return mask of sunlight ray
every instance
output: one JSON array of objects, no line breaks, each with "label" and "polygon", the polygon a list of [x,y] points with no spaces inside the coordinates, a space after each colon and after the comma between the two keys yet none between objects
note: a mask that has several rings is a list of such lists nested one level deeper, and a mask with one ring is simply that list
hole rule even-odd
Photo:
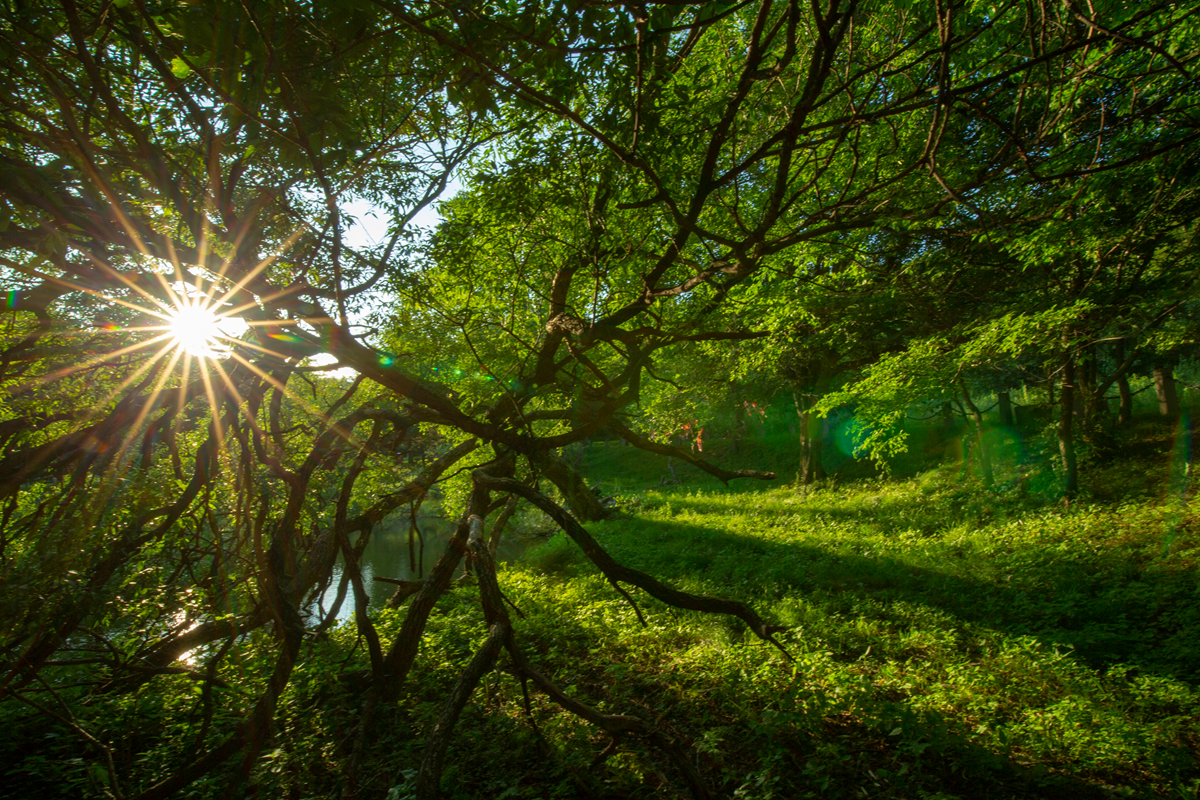
[{"label": "sunlight ray", "polygon": [[[174,275],[176,281],[181,282],[185,281],[182,265],[182,261],[175,246],[175,242],[173,238],[167,239],[168,260],[172,268]],[[198,246],[196,250],[198,260],[204,258],[204,251]]]},{"label": "sunlight ray", "polygon": [[141,429],[145,418],[156,406],[156,399],[161,392],[161,387],[171,375],[175,361],[179,356],[179,349],[162,350],[156,357],[156,361],[170,353],[175,353],[172,362],[162,372],[134,422],[125,427],[117,451],[107,458],[107,465],[96,485],[97,497],[102,505],[107,504],[118,489],[118,484],[125,473],[125,461],[131,447],[140,434],[145,433]]},{"label": "sunlight ray", "polygon": [[[121,385],[108,394],[101,402],[91,404],[76,421],[73,433],[85,430],[90,422],[105,413],[109,413],[105,408],[111,400],[131,385],[149,370],[155,367],[170,350],[163,349],[157,353],[131,375],[124,380]],[[125,429],[125,437],[131,436],[131,431],[136,430],[137,424]],[[121,472],[117,470],[106,473],[115,477]],[[108,481],[103,481],[99,484],[102,488],[108,485]],[[37,464],[41,461],[36,457],[32,463]],[[163,376],[169,375],[169,368]],[[160,378],[159,387],[164,379]],[[158,391],[157,386],[153,392]]]},{"label": "sunlight ray", "polygon": [[[185,301],[185,297],[176,291],[165,275],[157,272],[152,274],[169,298],[168,308],[173,305],[176,308],[180,307]],[[177,274],[179,274],[178,267],[172,262]],[[179,281],[185,285],[187,281]]]},{"label": "sunlight ray", "polygon": [[97,290],[67,278],[50,275],[41,271],[0,256],[0,265],[5,266],[40,280],[60,285],[75,291],[87,294],[113,304],[120,305],[135,311],[160,317],[165,320],[168,316],[168,308],[162,301],[147,294],[137,286],[133,287],[163,310],[148,309],[135,303],[119,298],[109,296]]},{"label": "sunlight ray", "polygon": [[[252,309],[261,309],[260,303],[269,303],[287,295],[287,292],[281,290],[269,295],[260,296],[258,300],[248,301],[236,306],[231,307],[229,313],[232,315],[240,315],[245,311]],[[270,324],[272,320],[255,320],[260,324]],[[229,297],[228,293],[225,297]]]},{"label": "sunlight ray", "polygon": [[361,441],[337,427],[329,416],[322,412],[301,396],[255,365],[251,362],[235,353],[231,356],[253,371],[273,386],[298,403],[306,411],[327,423],[340,436],[357,449],[361,449],[363,445]]},{"label": "sunlight ray", "polygon": [[[90,175],[105,196],[110,209],[114,214],[119,225],[124,231],[138,252],[148,257],[153,257],[146,246],[138,230],[136,230],[131,218],[126,212],[118,194],[95,166],[88,159],[84,162],[88,164]],[[80,152],[86,152],[86,148],[82,148]]]},{"label": "sunlight ray", "polygon": [[108,352],[94,356],[86,361],[69,365],[53,372],[19,384],[7,390],[10,394],[35,388],[75,373],[98,365],[108,360],[152,347],[156,343],[168,339],[171,335],[165,333],[146,341],[136,343],[117,350]]},{"label": "sunlight ray", "polygon": [[[95,493],[88,503],[89,510],[97,512],[106,507],[117,489],[124,472],[120,467],[127,442],[136,435],[137,423],[131,426],[122,426],[120,432],[121,446],[113,452],[107,439],[95,439],[99,444],[86,464],[86,472],[94,478],[91,488]],[[141,367],[131,379],[135,379],[154,367],[168,351],[161,351],[149,362]],[[100,413],[90,410],[80,422],[85,423]],[[81,424],[75,429],[79,431],[87,430],[86,424]],[[113,411],[108,411],[110,420]]]},{"label": "sunlight ray", "polygon": [[216,355],[213,345],[219,336],[220,317],[213,311],[213,307],[205,305],[202,300],[198,300],[184,304],[174,310],[169,326],[170,332],[176,344],[194,357],[211,357]]},{"label": "sunlight ray", "polygon": [[212,223],[207,213],[200,214],[200,234],[196,246],[196,255],[197,265],[202,269],[207,269],[210,246],[211,229]]},{"label": "sunlight ray", "polygon": [[[234,352],[231,356],[286,396],[297,402],[308,412],[325,422],[331,430],[349,444],[358,453],[367,447],[365,441],[355,436],[352,431],[348,431],[336,425],[331,417],[313,406],[300,395],[251,362]],[[397,479],[407,480],[409,475],[391,460],[382,457],[380,464]],[[243,414],[257,430],[263,434],[266,441],[271,439],[256,421]],[[230,386],[230,390],[240,397],[235,387]],[[381,455],[372,451],[371,455]]]},{"label": "sunlight ray", "polygon": [[192,366],[194,359],[184,359],[181,374],[181,381],[176,402],[176,414],[180,414],[188,401],[187,394],[187,390],[190,384],[190,377]]},{"label": "sunlight ray", "polygon": [[233,339],[238,345],[257,352],[285,360],[293,356],[286,353],[272,349],[254,342],[242,340]]},{"label": "sunlight ray", "polygon": [[[276,449],[276,443],[262,428],[257,419],[250,413],[246,399],[240,393],[221,363],[213,363],[214,367],[229,391],[237,401],[237,406],[240,414],[262,439],[265,447]],[[277,453],[273,456],[278,461],[282,462],[283,453]],[[270,385],[274,385],[268,378],[265,382]],[[285,387],[281,390],[288,394],[289,390]]]},{"label": "sunlight ray", "polygon": [[[89,259],[94,266],[106,273],[123,284],[132,291],[164,309],[168,304],[160,299],[155,297],[109,263],[91,255]],[[148,252],[138,239],[136,245],[139,253],[148,259],[157,261],[170,260],[174,267],[174,259],[163,259]],[[174,292],[167,288],[168,299],[172,302],[176,299]],[[147,273],[161,278],[161,273],[151,271]]]},{"label": "sunlight ray", "polygon": [[122,393],[146,372],[151,369],[167,355],[172,352],[172,349],[164,349],[157,352],[117,387],[106,395],[100,402],[93,404],[82,420],[92,419],[99,415],[104,408],[118,395]]},{"label": "sunlight ray", "polygon": [[157,409],[158,405],[157,401],[162,392],[162,388],[173,373],[175,365],[185,354],[181,348],[173,348],[169,350],[165,350],[160,353],[160,357],[168,353],[172,354],[171,361],[162,372],[137,417],[127,429],[120,448],[113,458],[113,463],[118,467],[114,472],[120,474],[126,454],[131,447],[135,438],[142,432],[141,428],[147,416]]},{"label": "sunlight ray", "polygon": [[[125,210],[118,195],[108,181],[88,161],[89,172],[105,197],[118,222],[136,251],[146,258],[161,261],[167,259],[178,272],[181,260],[175,246],[175,239],[165,235],[161,237],[166,244],[169,252],[166,258],[151,252],[137,225]],[[117,279],[127,284],[131,289],[156,302],[160,302],[116,272],[111,266],[93,258],[99,267],[112,272]],[[168,290],[174,301],[174,291]],[[203,254],[198,249],[197,257]]]},{"label": "sunlight ray", "polygon": [[218,275],[231,282],[232,288],[215,301],[219,304],[224,304],[239,290],[247,290],[253,292],[251,284],[260,274],[277,261],[281,257],[286,254],[305,232],[303,226],[298,226],[277,248],[277,253],[261,259],[249,272],[235,278],[231,276],[232,262],[227,259]]},{"label": "sunlight ray", "polygon": [[198,360],[197,364],[209,403],[212,410],[212,420],[217,441],[218,452],[225,450],[225,437],[220,421],[220,405],[213,389],[211,378],[208,372],[208,361]]},{"label": "sunlight ray", "polygon": [[235,352],[230,356],[268,382],[272,387],[277,389],[296,402],[307,412],[320,419],[328,421],[329,417],[301,395],[289,388],[286,384],[281,382],[269,373],[263,370],[255,364]]},{"label": "sunlight ray", "polygon": [[[106,334],[131,333],[150,333],[160,331],[169,331],[170,325],[164,325],[123,326],[113,323],[102,327],[94,331],[94,335],[99,336]],[[86,328],[78,330],[81,334]]]}]

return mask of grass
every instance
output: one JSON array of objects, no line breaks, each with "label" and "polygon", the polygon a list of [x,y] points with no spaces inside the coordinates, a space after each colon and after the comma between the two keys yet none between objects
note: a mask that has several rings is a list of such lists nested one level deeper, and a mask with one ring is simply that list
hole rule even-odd
[{"label": "grass", "polygon": [[[585,475],[619,499],[621,514],[588,527],[615,558],[684,589],[745,600],[778,625],[791,662],[730,619],[675,611],[635,591],[646,625],[561,533],[531,547],[523,560],[501,566],[501,587],[518,610],[517,635],[531,659],[576,697],[608,713],[639,715],[679,742],[719,796],[753,800],[773,798],[1200,798],[1200,526],[1175,429],[1151,423],[1087,462],[1084,497],[1064,508],[1033,444],[997,443],[998,487],[984,489],[959,462],[909,462],[891,479],[849,462],[817,488],[745,482],[727,487],[678,462],[674,471],[630,448],[598,444],[575,454]],[[685,796],[684,782],[661,753],[633,736],[614,741],[531,690],[527,707],[522,688],[502,664],[477,690],[458,723],[442,787],[447,798],[669,798]],[[189,788],[186,797],[227,797],[227,780],[243,795],[316,799],[340,796],[354,726],[361,708],[365,649],[351,622],[309,641],[277,714],[274,737],[247,786],[232,765]],[[484,630],[475,590],[452,591],[435,609],[403,702],[381,712],[363,751],[360,796],[409,798],[427,732]],[[97,702],[95,724],[119,718],[134,736],[151,719],[178,719],[198,703],[196,683],[173,678],[147,685],[138,696]],[[788,470],[790,441],[770,435],[726,459]],[[384,640],[397,634],[405,609],[373,612]],[[180,764],[186,753],[157,752],[157,758]],[[245,667],[260,683],[270,664]],[[524,527],[540,531],[542,523],[526,514]],[[169,767],[147,762],[147,775]]]},{"label": "grass", "polygon": [[[642,709],[698,751],[703,772],[734,797],[857,797],[1200,797],[1200,574],[1200,518],[1184,494],[1155,494],[1171,483],[1169,447],[1147,448],[1140,459],[1097,464],[1089,471],[1093,497],[1064,508],[1028,474],[1000,489],[985,489],[948,464],[900,480],[878,478],[808,491],[794,487],[722,486],[675,468],[683,484],[660,486],[652,466],[628,448],[599,446],[585,453],[584,471],[616,491],[628,513],[589,528],[617,559],[692,591],[742,598],[788,629],[781,637],[796,660],[790,664],[728,620],[675,612],[641,599],[650,619],[646,629],[560,534],[501,575],[515,602],[531,617],[525,634],[545,643],[545,659],[587,699],[617,712]],[[632,747],[624,769],[640,764],[640,781],[593,776],[590,791],[598,795],[665,792],[651,755]]]}]

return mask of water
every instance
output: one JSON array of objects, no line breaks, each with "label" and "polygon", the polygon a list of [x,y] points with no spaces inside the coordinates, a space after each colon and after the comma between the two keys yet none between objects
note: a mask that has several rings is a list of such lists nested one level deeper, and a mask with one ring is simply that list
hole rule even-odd
[{"label": "water", "polygon": [[[413,539],[414,564],[410,559],[409,532],[409,517],[407,513],[391,515],[375,528],[361,558],[361,566],[365,587],[370,599],[369,608],[382,608],[396,591],[396,585],[375,580],[376,576],[401,580],[418,580],[428,575],[428,571],[442,554],[455,529],[455,524],[439,516],[422,514],[417,521],[424,543],[423,560],[420,540]],[[497,562],[508,562],[520,558],[529,544],[528,540],[517,535],[509,526],[500,544],[497,554]],[[321,600],[321,605],[327,612],[335,601],[344,566],[340,555],[331,582]],[[338,612],[339,621],[353,618],[354,613],[353,588],[348,585],[343,603]]]}]

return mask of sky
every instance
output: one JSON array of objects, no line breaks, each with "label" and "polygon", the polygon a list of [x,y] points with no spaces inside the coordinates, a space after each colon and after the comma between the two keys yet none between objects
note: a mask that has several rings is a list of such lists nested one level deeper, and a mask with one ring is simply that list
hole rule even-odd
[{"label": "sky", "polygon": [[[376,208],[369,200],[359,199],[343,205],[341,210],[355,219],[355,223],[343,230],[343,242],[349,247],[356,249],[366,249],[387,241],[389,216],[386,210]],[[438,202],[452,198],[462,186],[457,180],[452,180],[437,201],[431,203],[420,211],[410,223],[411,227],[433,228],[443,219],[437,209]],[[323,354],[308,360],[314,367],[334,363],[337,359],[327,354]],[[328,374],[342,378],[352,378],[356,373],[348,367]]]}]

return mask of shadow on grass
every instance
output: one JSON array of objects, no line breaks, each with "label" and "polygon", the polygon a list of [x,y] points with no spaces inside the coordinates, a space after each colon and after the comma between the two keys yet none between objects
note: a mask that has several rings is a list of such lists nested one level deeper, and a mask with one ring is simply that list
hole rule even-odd
[{"label": "shadow on grass", "polygon": [[[915,603],[936,608],[973,625],[1035,638],[1048,645],[1069,650],[1089,666],[1100,670],[1119,663],[1193,683],[1200,681],[1200,642],[1194,634],[1200,627],[1200,576],[1195,569],[1166,570],[1144,565],[1062,560],[1049,557],[1033,541],[996,559],[998,570],[988,577],[967,574],[983,561],[953,544],[934,541],[924,558],[945,560],[945,569],[906,561],[891,555],[855,554],[843,546],[836,549],[730,533],[709,525],[639,518],[619,522],[620,529],[605,535],[605,546],[622,562],[676,584],[702,583],[707,591],[769,605],[791,595],[822,604],[835,614],[878,614],[886,624],[889,604]],[[804,524],[794,516],[789,524]],[[839,512],[822,511],[828,517]]]},{"label": "shadow on grass", "polygon": [[[624,518],[605,528],[614,556],[667,581],[702,581],[727,596],[760,595],[770,601],[788,595],[808,596],[851,614],[864,598],[878,603],[915,602],[938,608],[968,623],[1035,638],[1049,645],[1072,650],[1077,659],[1098,670],[1119,663],[1193,683],[1200,682],[1200,568],[1185,559],[1154,558],[1196,535],[1200,520],[1181,505],[1175,527],[1160,543],[1150,542],[1144,531],[1122,529],[1127,524],[1116,509],[1093,541],[1043,542],[1036,532],[1045,511],[1058,507],[1059,486],[1053,472],[1017,469],[1029,456],[1014,436],[998,431],[993,453],[1004,474],[1019,476],[993,491],[962,479],[968,471],[960,465],[943,465],[927,491],[881,492],[872,498],[861,487],[849,502],[841,493],[819,492],[809,497],[759,494],[765,485],[746,480],[724,490],[689,466],[677,465],[675,472],[691,486],[726,496],[687,497],[684,487],[666,487],[650,504],[670,505],[678,515],[694,510],[699,520]],[[1084,477],[1097,500],[1152,497],[1172,487],[1180,442],[1192,440],[1176,423],[1148,418],[1126,433],[1141,448],[1128,459],[1096,463]],[[631,489],[662,466],[652,458],[628,459],[628,449],[613,446],[585,453],[590,468]],[[772,511],[758,511],[752,522],[762,524],[762,535],[733,533],[707,521],[753,508],[764,502]],[[987,526],[1018,520],[1026,532],[992,547]],[[814,542],[827,522],[841,529],[828,543]],[[890,545],[889,539],[918,534],[930,541]],[[945,541],[947,530],[962,531],[963,544]],[[1069,516],[1050,521],[1056,526],[1076,524]],[[850,525],[864,532],[860,539],[845,532]],[[915,557],[907,559],[896,550],[911,547]],[[1132,548],[1115,541],[1123,538],[1136,542]],[[745,529],[744,519],[731,527]]]},{"label": "shadow on grass", "polygon": [[[533,659],[581,698],[612,713],[631,713],[657,719],[660,726],[690,750],[706,779],[725,796],[780,797],[835,797],[1110,798],[1103,783],[1019,758],[1004,747],[993,749],[972,739],[970,721],[951,718],[903,699],[893,699],[870,684],[851,680],[833,687],[794,678],[787,688],[789,667],[780,663],[772,676],[749,676],[736,666],[712,670],[699,677],[644,655],[637,639],[618,645],[562,615],[554,615],[551,623],[533,617],[518,627]],[[606,793],[606,772],[594,761],[586,773],[589,791],[600,797],[641,797],[636,793]],[[638,750],[651,761],[663,759],[630,739],[621,748]],[[750,680],[778,684],[765,692],[758,688],[741,697]],[[586,757],[557,749],[558,758],[581,765]]]}]

